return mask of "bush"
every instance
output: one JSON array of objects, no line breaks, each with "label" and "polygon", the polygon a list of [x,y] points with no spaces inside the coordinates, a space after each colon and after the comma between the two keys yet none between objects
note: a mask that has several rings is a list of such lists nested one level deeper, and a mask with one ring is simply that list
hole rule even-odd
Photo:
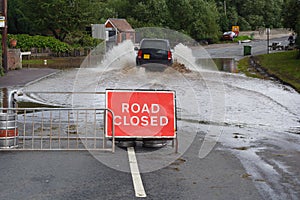
[{"label": "bush", "polygon": [[85,34],[81,32],[71,32],[73,33],[69,33],[65,39],[66,42],[75,48],[81,47],[82,48],[91,48],[95,47],[102,42],[102,40],[94,38],[93,38],[89,35]]},{"label": "bush", "polygon": [[50,36],[39,36],[41,35],[32,36],[25,34],[21,34],[17,35],[8,35],[8,41],[12,40],[10,39],[15,39],[17,40],[17,44],[16,48],[20,48],[22,52],[23,51],[30,51],[32,47],[33,48],[49,48],[52,52],[57,53],[63,53],[67,52],[71,50],[71,46],[54,38]]}]

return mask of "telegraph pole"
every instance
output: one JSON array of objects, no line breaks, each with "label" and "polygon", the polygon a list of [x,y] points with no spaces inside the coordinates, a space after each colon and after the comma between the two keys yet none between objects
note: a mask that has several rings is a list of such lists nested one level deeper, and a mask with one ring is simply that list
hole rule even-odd
[{"label": "telegraph pole", "polygon": [[269,38],[270,32],[270,28],[268,28],[266,29],[267,35],[267,54],[269,54]]},{"label": "telegraph pole", "polygon": [[3,17],[4,17],[4,27],[2,29],[2,66],[4,69],[5,73],[9,72],[8,71],[7,58],[7,0],[1,0],[2,8],[1,12]]}]

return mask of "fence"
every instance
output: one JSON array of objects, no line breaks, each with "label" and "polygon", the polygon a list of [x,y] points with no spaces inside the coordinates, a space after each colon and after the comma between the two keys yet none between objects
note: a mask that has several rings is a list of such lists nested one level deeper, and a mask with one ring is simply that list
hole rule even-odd
[{"label": "fence", "polygon": [[[113,115],[112,111],[108,109],[82,108],[1,108],[2,115],[5,115],[10,116],[12,113],[16,115],[14,124],[16,124],[11,131],[9,128],[9,120],[2,121],[2,130],[0,139],[0,143],[5,145],[0,150],[55,150],[86,150],[115,151],[115,140],[114,135],[109,141],[105,137],[105,116],[106,112],[110,112]],[[110,125],[114,133],[114,125],[112,121]],[[13,144],[8,146],[4,144]],[[10,148],[11,145],[15,148]]]}]

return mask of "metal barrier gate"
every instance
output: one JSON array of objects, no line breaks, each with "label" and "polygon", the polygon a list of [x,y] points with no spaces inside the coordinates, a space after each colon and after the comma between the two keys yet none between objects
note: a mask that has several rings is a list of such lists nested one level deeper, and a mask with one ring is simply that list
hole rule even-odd
[{"label": "metal barrier gate", "polygon": [[[110,141],[105,138],[105,116],[106,112],[110,112],[113,115],[112,111],[108,109],[82,108],[2,108],[0,110],[3,121],[1,121],[0,144],[2,144],[0,151],[7,150],[79,150],[86,150],[115,151],[115,137],[112,137]],[[13,122],[8,119],[10,117],[15,114],[14,120]],[[112,121],[111,127],[114,131],[114,125]]]}]

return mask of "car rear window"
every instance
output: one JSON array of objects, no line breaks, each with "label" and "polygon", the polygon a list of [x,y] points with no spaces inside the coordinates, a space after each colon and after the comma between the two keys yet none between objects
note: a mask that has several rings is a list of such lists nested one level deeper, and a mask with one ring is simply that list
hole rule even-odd
[{"label": "car rear window", "polygon": [[141,49],[146,49],[148,48],[153,49],[157,49],[168,50],[168,45],[166,41],[160,40],[143,40],[141,44],[141,48],[140,46]]}]

